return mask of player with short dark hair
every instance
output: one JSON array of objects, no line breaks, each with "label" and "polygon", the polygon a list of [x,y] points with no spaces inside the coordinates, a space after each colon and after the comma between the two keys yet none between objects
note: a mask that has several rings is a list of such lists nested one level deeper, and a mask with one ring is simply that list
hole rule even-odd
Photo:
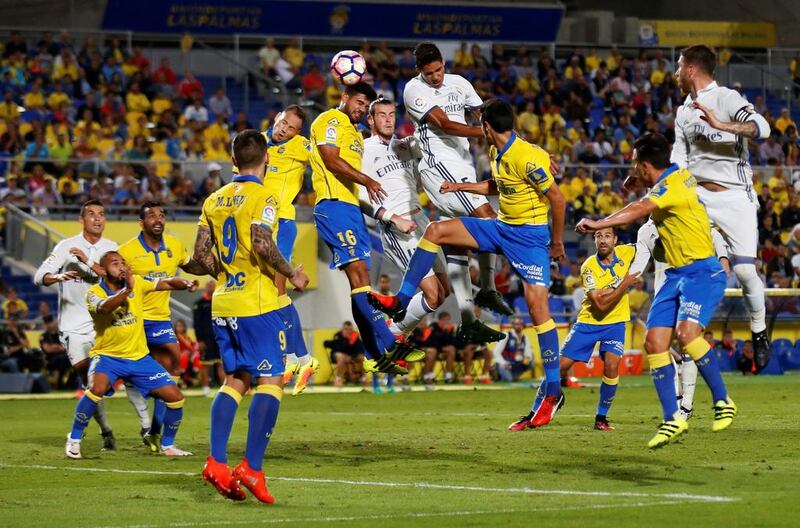
[{"label": "player with short dark hair", "polygon": [[[278,292],[273,280],[275,272],[283,274],[301,292],[309,282],[301,267],[293,269],[281,254],[274,240],[279,205],[278,198],[264,186],[263,181],[269,160],[267,140],[261,132],[250,129],[238,134],[233,142],[233,163],[241,173],[205,200],[199,222],[192,262],[218,279],[212,302],[213,325],[226,377],[211,406],[210,452],[203,471],[203,479],[211,483],[224,496],[233,500],[245,500],[240,484],[250,490],[260,502],[273,503],[274,499],[268,490],[262,469],[263,459],[277,419],[283,390],[284,355],[287,347],[286,326],[279,313]],[[247,441],[243,460],[232,472],[227,465],[227,445],[240,400],[255,385],[254,394],[249,410]]]},{"label": "player with short dark hair", "polygon": [[[563,400],[560,384],[558,335],[549,311],[548,298],[550,259],[564,259],[563,229],[566,203],[550,171],[550,157],[544,150],[519,138],[513,130],[513,108],[504,101],[492,99],[483,106],[481,120],[483,133],[488,141],[493,178],[479,183],[455,183],[448,181],[442,183],[440,193],[466,192],[484,195],[499,195],[500,209],[498,218],[484,219],[465,216],[430,224],[411,258],[398,295],[390,297],[371,294],[370,301],[395,319],[401,318],[422,279],[431,268],[442,244],[479,251],[504,254],[524,284],[525,297],[539,338],[547,381],[544,399],[536,410],[521,418],[518,423],[527,422],[536,427],[547,425]],[[548,222],[552,213],[552,235]]]},{"label": "player with short dark hair", "polygon": [[316,195],[314,218],[318,231],[333,255],[330,267],[344,270],[350,284],[353,316],[370,359],[365,361],[365,370],[406,375],[407,370],[394,362],[398,359],[412,361],[423,359],[423,351],[411,351],[407,345],[398,341],[386,325],[383,316],[366,301],[370,286],[369,270],[371,249],[369,236],[360,207],[359,186],[365,187],[370,202],[380,204],[387,195],[381,184],[361,170],[364,141],[356,126],[367,113],[370,103],[377,98],[375,91],[365,82],[346,86],[340,106],[320,114],[311,126],[311,138],[312,150],[310,160],[313,172],[313,184]]},{"label": "player with short dark hair", "polygon": [[582,219],[575,228],[579,232],[591,232],[610,227],[625,225],[651,214],[658,231],[670,269],[666,270],[666,281],[653,299],[648,318],[645,345],[656,390],[660,400],[664,418],[657,433],[647,445],[652,449],[667,444],[688,430],[688,422],[679,413],[675,383],[675,370],[669,350],[674,334],[683,349],[694,361],[711,390],[714,403],[714,420],[711,431],[721,431],[730,426],[738,409],[729,396],[710,344],[703,339],[702,332],[710,321],[723,295],[726,282],[725,271],[715,256],[709,219],[704,206],[698,198],[697,183],[692,173],[670,162],[670,146],[664,135],[651,133],[640,137],[634,142],[633,165],[635,176],[647,187],[652,187],[647,196],[600,220]]},{"label": "player with short dark hair", "polygon": [[128,381],[142,394],[160,398],[164,401],[167,408],[164,415],[164,432],[159,449],[166,456],[188,456],[192,453],[178,449],[174,442],[183,414],[184,397],[169,373],[149,355],[144,328],[144,306],[147,296],[157,292],[177,289],[195,291],[198,282],[176,277],[147,279],[133,274],[121,254],[112,250],[101,256],[99,263],[104,269],[105,277],[87,291],[85,301],[97,334],[91,353],[92,357],[87,391],[76,406],[72,430],[67,436],[65,451],[68,458],[78,459],[82,457],[80,448],[84,430],[95,410],[105,396],[113,393],[115,383],[119,378]]}]

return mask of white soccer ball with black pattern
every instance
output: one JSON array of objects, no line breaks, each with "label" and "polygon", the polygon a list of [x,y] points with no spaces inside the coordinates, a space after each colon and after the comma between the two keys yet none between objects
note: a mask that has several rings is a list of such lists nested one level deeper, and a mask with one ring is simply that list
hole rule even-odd
[{"label": "white soccer ball with black pattern", "polygon": [[330,68],[334,79],[346,85],[351,85],[360,81],[366,73],[366,62],[363,56],[357,52],[352,50],[344,50],[337,53],[332,59]]}]

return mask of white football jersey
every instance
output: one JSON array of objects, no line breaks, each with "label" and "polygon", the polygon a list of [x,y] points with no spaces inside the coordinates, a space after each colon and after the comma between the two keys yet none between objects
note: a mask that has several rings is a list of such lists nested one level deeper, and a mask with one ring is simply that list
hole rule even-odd
[{"label": "white football jersey", "polygon": [[[701,118],[703,112],[692,105],[694,100],[690,94],[678,109],[675,122],[675,140],[670,161],[690,171],[699,182],[713,182],[729,188],[739,188],[750,192],[752,185],[752,171],[749,161],[748,139],[745,137],[713,128]],[[760,138],[769,138],[770,128],[764,117],[754,111],[754,107],[735,90],[720,86],[713,82],[697,93],[697,100],[712,111],[719,120],[728,122],[733,121],[743,122],[751,121],[756,124]]]},{"label": "white football jersey", "polygon": [[[650,219],[638,229],[635,257],[629,268],[629,274],[644,273],[651,258],[654,262],[654,290],[657,294],[666,280],[666,270],[670,267],[667,263],[663,247],[660,241],[657,229],[653,220]],[[715,228],[711,232],[717,258],[728,258],[728,251],[723,237]]]},{"label": "white football jersey", "polygon": [[98,282],[99,278],[90,268],[78,261],[76,257],[70,254],[69,250],[74,247],[81,249],[86,255],[90,261],[98,262],[105,253],[117,249],[118,245],[113,241],[102,238],[95,244],[90,244],[84,237],[82,233],[73,237],[65,239],[57,244],[50,255],[40,266],[34,276],[34,283],[41,286],[46,274],[55,274],[71,271],[78,272],[79,279],[53,284],[52,288],[58,288],[59,301],[58,320],[59,331],[64,332],[87,334],[94,331],[92,319],[86,306],[85,295],[90,286]]},{"label": "white football jersey", "polygon": [[[420,155],[417,139],[413,136],[402,139],[394,137],[388,143],[378,136],[374,135],[364,141],[364,151],[362,159],[362,172],[379,182],[388,195],[379,206],[385,208],[384,219],[389,220],[393,214],[403,215],[415,209],[421,209],[417,190],[419,178],[417,167]],[[366,190],[363,186],[359,186],[362,201],[369,201]],[[377,209],[378,205],[372,204]]]},{"label": "white football jersey", "polygon": [[442,86],[436,89],[426,83],[421,74],[409,81],[404,89],[403,98],[405,108],[417,126],[415,134],[419,141],[423,156],[420,162],[423,167],[434,167],[436,163],[455,159],[472,161],[467,138],[449,135],[438,128],[427,123],[426,118],[429,112],[436,107],[441,108],[451,121],[466,124],[465,112],[480,107],[483,103],[470,82],[459,75],[445,74]]}]

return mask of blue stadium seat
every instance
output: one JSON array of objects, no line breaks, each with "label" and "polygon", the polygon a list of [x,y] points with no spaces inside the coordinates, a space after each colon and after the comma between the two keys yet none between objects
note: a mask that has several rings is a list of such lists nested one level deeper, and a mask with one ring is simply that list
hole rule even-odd
[{"label": "blue stadium seat", "polygon": [[560,323],[564,323],[568,322],[568,317],[565,311],[565,305],[564,301],[560,298],[551,296],[548,300],[550,312],[552,317],[555,322]]},{"label": "blue stadium seat", "polygon": [[512,308],[517,314],[521,315],[529,313],[528,307],[526,302],[524,296],[520,296],[513,301]]},{"label": "blue stadium seat", "polygon": [[783,349],[779,352],[778,357],[780,363],[784,370],[800,370],[800,338],[792,349]]},{"label": "blue stadium seat", "polygon": [[734,355],[729,355],[727,350],[723,348],[714,348],[717,360],[717,363],[721,371],[725,372],[736,371],[736,361]]},{"label": "blue stadium seat", "polygon": [[778,355],[773,353],[769,363],[758,375],[784,375],[784,370],[779,359]]}]

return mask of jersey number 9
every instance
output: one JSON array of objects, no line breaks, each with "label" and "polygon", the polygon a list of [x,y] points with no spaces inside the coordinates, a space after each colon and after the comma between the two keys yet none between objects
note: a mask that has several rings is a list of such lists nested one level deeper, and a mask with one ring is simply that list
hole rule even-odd
[{"label": "jersey number 9", "polygon": [[238,245],[238,236],[236,223],[234,217],[228,217],[225,221],[222,228],[222,239],[223,251],[221,255],[221,259],[224,263],[229,265],[234,260]]},{"label": "jersey number 9", "polygon": [[285,351],[287,347],[287,343],[286,336],[285,332],[282,329],[278,334],[279,342],[281,351]]}]

